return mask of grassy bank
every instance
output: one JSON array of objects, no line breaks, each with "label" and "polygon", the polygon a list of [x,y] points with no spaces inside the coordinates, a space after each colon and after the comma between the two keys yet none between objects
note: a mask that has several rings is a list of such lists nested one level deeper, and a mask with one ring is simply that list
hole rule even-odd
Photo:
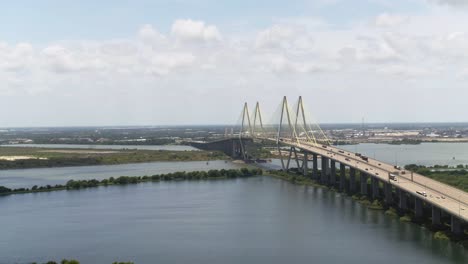
[{"label": "grassy bank", "polygon": [[59,185],[34,186],[31,188],[23,188],[11,189],[0,185],[0,195],[22,194],[27,193],[46,192],[64,190],[76,190],[89,188],[93,188],[101,186],[119,185],[136,184],[146,182],[173,181],[190,180],[231,179],[248,177],[258,175],[262,175],[262,169],[253,169],[243,168],[241,169],[231,169],[211,170],[207,171],[179,172],[164,174],[160,174],[149,176],[129,176],[111,177],[107,179],[99,180],[94,179],[86,180],[70,180],[64,185],[57,184]]},{"label": "grassy bank", "polygon": [[468,193],[468,168],[463,165],[459,165],[453,168],[446,166],[439,166],[437,165],[430,167],[423,166],[419,165],[411,164],[405,166],[405,170],[406,169],[433,179],[460,189]]},{"label": "grassy bank", "polygon": [[[230,158],[221,152],[211,151],[181,151],[120,149],[116,150],[110,149],[61,149],[45,148],[11,147],[0,147],[0,169],[19,169],[32,168],[55,167],[74,166],[97,165],[105,165],[135,163],[162,161],[195,161],[226,160]],[[26,159],[6,160],[9,159],[15,159],[15,157],[28,157]]]}]

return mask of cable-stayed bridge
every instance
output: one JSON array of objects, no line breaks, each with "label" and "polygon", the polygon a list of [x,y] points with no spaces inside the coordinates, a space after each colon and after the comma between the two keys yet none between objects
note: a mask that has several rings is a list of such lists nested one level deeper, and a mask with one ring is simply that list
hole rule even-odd
[{"label": "cable-stayed bridge", "polygon": [[[235,158],[251,161],[256,160],[247,149],[247,145],[251,142],[267,143],[274,145],[280,160],[282,169],[286,171],[290,169],[293,162],[305,177],[309,177],[323,184],[333,186],[343,191],[369,196],[373,199],[382,199],[387,205],[395,205],[402,211],[414,214],[415,219],[430,218],[434,226],[441,226],[445,222],[450,225],[451,231],[455,234],[462,234],[467,227],[468,217],[468,193],[461,190],[412,172],[404,170],[400,167],[332,146],[330,141],[320,127],[317,122],[313,122],[305,109],[301,96],[291,109],[285,96],[270,122],[264,124],[259,102],[257,102],[251,116],[247,103],[244,104],[236,129],[237,133],[226,134],[225,138],[212,142],[195,144],[194,146],[204,149],[220,150]],[[319,170],[319,160],[321,169]]]}]

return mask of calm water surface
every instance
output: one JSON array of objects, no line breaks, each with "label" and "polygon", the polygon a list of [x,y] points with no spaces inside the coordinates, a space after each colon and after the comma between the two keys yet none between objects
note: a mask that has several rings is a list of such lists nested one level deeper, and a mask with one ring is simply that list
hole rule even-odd
[{"label": "calm water surface", "polygon": [[[385,215],[379,211],[371,211],[347,198],[321,189],[294,185],[267,177],[256,177],[247,179],[187,182],[148,183],[135,185],[102,187],[86,190],[28,194],[0,197],[2,233],[0,237],[0,263],[25,263],[52,259],[77,258],[83,263],[111,263],[117,260],[131,260],[137,263],[307,263],[468,263],[468,252],[454,243],[432,240],[432,233],[418,226],[401,222]],[[0,171],[0,185],[16,188],[37,185],[64,183],[70,179],[101,179],[123,175],[138,176],[181,171],[238,168],[245,166],[223,161],[204,162],[160,162],[133,164]],[[468,164],[468,143],[428,143],[419,145],[362,144],[357,146],[341,146],[346,149],[363,153],[381,160],[402,165],[412,163],[429,165],[440,164]],[[274,160],[269,166],[280,166],[279,160]]]},{"label": "calm water surface", "polygon": [[468,143],[423,143],[416,145],[400,145],[376,144],[343,145],[337,147],[350,151],[363,153],[370,157],[378,159],[385,162],[402,166],[409,164],[414,164],[430,166],[431,165],[449,165],[468,164]]},{"label": "calm water surface", "polygon": [[[89,166],[54,168],[26,169],[20,170],[0,170],[0,186],[6,186],[10,188],[31,187],[34,185],[63,184],[70,179],[102,179],[124,175],[129,176],[139,176],[173,172],[178,171],[192,171],[199,170],[239,168],[244,165],[221,161],[210,161],[208,165],[203,161],[195,161],[193,162],[157,162],[133,164]],[[370,157],[374,157],[380,160],[394,164],[403,165],[414,163],[425,165],[449,165],[468,164],[468,143],[424,143],[419,145],[405,145],[371,144],[350,145],[340,146],[340,148],[363,153]],[[279,159],[273,159],[271,163],[261,165],[269,169],[281,169],[281,164]],[[137,147],[185,147],[183,146],[134,146]],[[291,167],[296,167],[294,160],[291,163]],[[119,146],[111,145],[107,146],[119,148]],[[51,145],[54,146],[71,146],[69,145]],[[72,145],[82,147],[84,145]]]},{"label": "calm water surface", "polygon": [[452,263],[468,263],[467,251],[452,243],[433,240],[431,232],[414,225],[400,222],[378,211],[371,211],[347,198],[335,193],[312,187],[297,186],[268,177],[255,177],[247,179],[207,181],[149,183],[134,185],[101,187],[94,189],[18,195],[0,197],[2,235],[0,237],[0,263],[25,263],[52,259],[75,258],[84,263],[111,263],[116,260],[140,263],[198,263],[202,264],[235,263],[255,264],[262,263],[380,263],[420,263],[429,264]]},{"label": "calm water surface", "polygon": [[233,163],[229,161],[189,161],[187,162],[158,162],[110,165],[84,166],[53,168],[23,169],[7,170],[0,170],[0,186],[5,186],[12,188],[31,187],[35,185],[41,186],[48,185],[63,184],[72,179],[76,180],[81,179],[106,179],[111,177],[126,176],[139,176],[168,173],[179,171],[195,171],[215,169],[233,169],[245,167],[247,165]]}]

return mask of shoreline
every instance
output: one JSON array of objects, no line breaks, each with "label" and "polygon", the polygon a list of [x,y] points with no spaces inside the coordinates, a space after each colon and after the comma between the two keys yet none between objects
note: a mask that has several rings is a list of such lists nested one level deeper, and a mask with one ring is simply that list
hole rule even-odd
[{"label": "shoreline", "polygon": [[36,185],[31,188],[21,188],[11,189],[4,186],[0,186],[0,196],[4,196],[22,194],[47,192],[60,191],[66,190],[67,191],[101,187],[124,185],[150,182],[171,181],[178,181],[191,180],[189,181],[206,180],[231,179],[263,175],[263,170],[258,168],[243,168],[239,169],[225,169],[202,171],[197,171],[185,172],[185,171],[163,174],[159,174],[140,176],[125,176],[111,177],[101,180],[92,179],[86,180],[70,180],[64,185],[60,184],[52,185],[38,186]]},{"label": "shoreline", "polygon": [[[0,170],[40,168],[52,168],[82,166],[133,164],[152,162],[196,161],[231,160],[231,158],[218,151],[206,151],[152,150],[141,149],[137,150],[121,149],[117,150],[62,148],[15,147],[0,147]],[[16,159],[19,157],[28,157],[23,159]]]},{"label": "shoreline", "polygon": [[380,199],[371,200],[371,198],[361,195],[357,193],[351,194],[345,191],[344,192],[340,191],[336,188],[321,184],[314,180],[292,172],[287,173],[280,171],[269,170],[264,173],[266,175],[298,185],[317,187],[327,191],[330,191],[341,194],[364,206],[370,210],[381,211],[385,214],[391,217],[397,218],[399,221],[414,224],[430,231],[433,235],[434,239],[450,241],[461,246],[466,250],[468,250],[468,234],[465,230],[464,234],[459,237],[452,234],[444,224],[436,228],[427,220],[423,221],[415,219],[412,212],[408,211],[406,212],[402,212],[394,205],[387,205]]}]

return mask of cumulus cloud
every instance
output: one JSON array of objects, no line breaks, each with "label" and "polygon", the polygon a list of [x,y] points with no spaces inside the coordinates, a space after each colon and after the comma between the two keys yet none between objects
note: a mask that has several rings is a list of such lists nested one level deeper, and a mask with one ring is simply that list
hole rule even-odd
[{"label": "cumulus cloud", "polygon": [[166,41],[166,37],[155,29],[154,29],[152,25],[148,24],[146,24],[141,27],[138,32],[138,36],[142,41],[144,43],[150,45],[158,45]]},{"label": "cumulus cloud", "polygon": [[223,38],[215,25],[208,25],[204,23],[206,22],[188,19],[181,19],[175,21],[172,26],[171,30],[171,34],[178,39],[184,41],[204,41],[208,42],[215,41],[219,41]]},{"label": "cumulus cloud", "polygon": [[406,16],[398,15],[394,15],[386,13],[383,13],[376,17],[375,21],[375,25],[379,27],[392,27],[401,25],[408,21],[409,18]]},{"label": "cumulus cloud", "polygon": [[[39,48],[27,43],[9,44],[0,42],[0,78],[10,87],[30,87],[34,86],[55,87],[49,83],[67,82],[76,78],[101,81],[110,85],[118,78],[130,82],[137,80],[181,78],[188,76],[201,76],[205,74],[235,79],[240,75],[269,74],[273,76],[296,75],[315,76],[330,72],[336,73],[338,77],[351,72],[376,73],[394,78],[424,78],[443,73],[452,74],[468,67],[468,33],[456,27],[463,19],[458,18],[445,27],[436,28],[430,32],[420,31],[421,25],[428,25],[441,20],[433,17],[408,17],[396,14],[383,14],[376,17],[373,24],[365,23],[345,29],[336,29],[328,27],[313,27],[301,25],[301,21],[278,23],[250,34],[222,37],[216,26],[188,19],[175,21],[168,35],[162,34],[155,26],[147,24],[140,27],[133,38],[103,41],[76,41],[58,42]],[[398,27],[403,23],[405,27]]]},{"label": "cumulus cloud", "polygon": [[195,56],[189,53],[167,53],[163,54],[157,54],[150,58],[150,63],[146,69],[146,72],[152,74],[159,76],[166,75],[172,71],[178,69],[182,69],[191,66],[195,61]]},{"label": "cumulus cloud", "polygon": [[301,55],[308,53],[314,52],[314,40],[310,32],[306,30],[300,26],[295,27],[290,25],[275,25],[257,33],[254,43],[254,48],[260,51],[263,50],[278,50],[280,49],[284,51],[292,54]]},{"label": "cumulus cloud", "polygon": [[70,72],[77,71],[81,70],[84,66],[80,60],[75,58],[71,52],[65,48],[61,46],[57,45],[53,45],[45,48],[42,53],[45,58],[44,61],[53,71],[60,73]]},{"label": "cumulus cloud", "polygon": [[87,71],[99,71],[105,69],[107,66],[105,62],[103,61],[101,56],[96,56],[96,54],[92,52],[90,54],[87,50],[83,51],[73,51],[64,47],[60,45],[53,45],[45,48],[42,52],[43,59],[41,62],[48,66],[53,71],[57,73],[65,73]]},{"label": "cumulus cloud", "polygon": [[[167,110],[169,103],[185,98],[184,107],[202,108],[195,104],[190,105],[190,101],[207,100],[229,102],[244,101],[246,96],[259,97],[268,92],[272,98],[300,87],[300,92],[318,99],[316,88],[336,99],[364,94],[355,100],[365,99],[369,91],[390,91],[389,87],[410,93],[410,89],[404,83],[436,85],[448,79],[446,87],[459,87],[457,93],[465,91],[468,78],[468,32],[465,26],[468,22],[468,16],[455,12],[448,17],[444,8],[435,8],[441,12],[421,15],[384,14],[341,27],[327,26],[325,22],[314,26],[315,19],[277,19],[271,26],[259,29],[249,28],[241,33],[221,35],[217,27],[204,22],[187,19],[174,21],[171,28],[161,28],[148,24],[135,29],[135,34],[124,39],[96,40],[56,40],[43,46],[26,43],[12,43],[0,42],[0,94],[25,99],[21,95],[42,95],[47,105],[56,97],[56,104],[66,101],[63,105],[65,109],[74,104],[80,104],[76,112],[80,119],[83,112],[82,104],[87,104],[95,98],[107,98],[110,93],[116,107],[108,109],[107,115],[119,118],[129,112],[121,105],[132,104],[132,109],[142,107],[142,115]],[[203,116],[218,115],[218,111],[207,110]],[[193,111],[192,116],[196,123],[201,112]],[[89,118],[94,117],[98,111],[90,111]],[[161,100],[156,104],[151,103],[155,98]],[[128,116],[127,120],[133,121],[134,116]],[[322,105],[319,109],[326,109],[328,105]],[[26,114],[24,119],[34,120]],[[172,122],[172,118],[160,121]],[[185,116],[176,122],[186,120]],[[387,90],[378,90],[385,86]],[[9,109],[4,106],[4,113]],[[22,120],[17,115],[15,120]],[[230,106],[223,109],[234,109]]]},{"label": "cumulus cloud", "polygon": [[255,48],[279,48],[283,47],[287,48],[286,44],[294,35],[294,31],[292,28],[281,26],[276,25],[272,27],[259,32],[256,38],[255,43]]},{"label": "cumulus cloud", "polygon": [[5,43],[0,43],[0,70],[2,69],[6,71],[21,71],[25,70],[31,66],[33,60],[34,50],[31,44],[27,43],[19,43],[14,46],[10,46]]}]

